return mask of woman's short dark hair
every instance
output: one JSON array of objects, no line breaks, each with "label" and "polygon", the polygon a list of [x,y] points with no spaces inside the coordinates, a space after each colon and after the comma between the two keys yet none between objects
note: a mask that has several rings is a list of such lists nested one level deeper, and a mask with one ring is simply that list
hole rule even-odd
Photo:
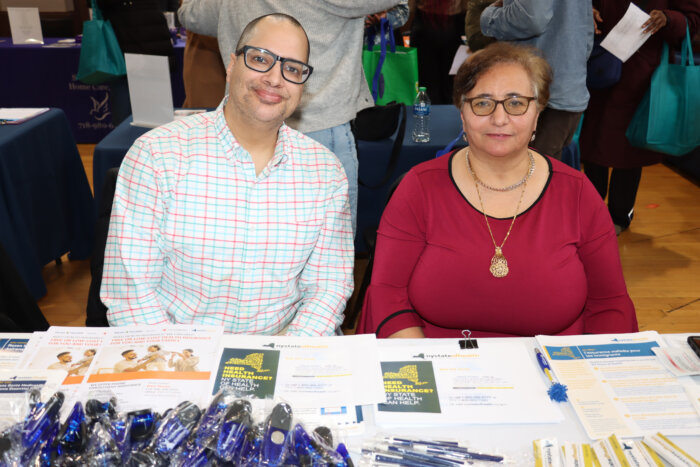
[{"label": "woman's short dark hair", "polygon": [[542,110],[547,104],[549,97],[549,89],[552,79],[551,67],[535,47],[516,45],[506,42],[496,42],[471,55],[460,67],[454,79],[453,102],[456,107],[461,108],[464,98],[474,87],[483,74],[495,66],[501,64],[517,64],[523,67],[528,75],[533,86],[534,95],[537,99],[538,109]]}]

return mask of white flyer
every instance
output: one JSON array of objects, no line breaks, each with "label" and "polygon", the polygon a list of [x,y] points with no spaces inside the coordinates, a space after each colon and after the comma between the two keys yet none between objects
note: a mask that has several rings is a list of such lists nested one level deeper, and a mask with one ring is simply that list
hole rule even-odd
[{"label": "white flyer", "polygon": [[132,125],[153,128],[174,120],[174,114],[168,57],[162,56],[125,53],[125,59],[130,99],[133,115]]},{"label": "white flyer", "polygon": [[81,399],[81,386],[97,352],[111,328],[61,327],[54,326],[49,328],[45,333],[34,333],[28,343],[16,368],[40,370],[57,370],[62,372],[64,376],[60,389],[65,397],[61,410],[61,419],[65,420],[75,403]]},{"label": "white flyer", "polygon": [[490,342],[486,339],[479,340],[479,349],[460,349],[457,339],[393,339],[379,341],[380,359],[387,402],[376,407],[375,418],[378,425],[419,424],[466,424],[553,423],[563,420],[561,409],[548,398],[546,380],[534,360],[534,350],[521,342]]},{"label": "white flyer", "polygon": [[22,421],[29,411],[29,400],[27,393],[33,389],[39,389],[41,401],[46,401],[53,393],[57,391],[65,376],[64,372],[56,370],[22,370],[18,369],[10,370],[2,369],[0,373],[0,431],[12,424]]},{"label": "white flyer", "polygon": [[116,396],[119,411],[130,411],[144,409],[164,411],[187,399],[203,408],[209,404],[210,398],[207,392],[212,374],[216,369],[215,358],[219,350],[222,328],[216,327],[181,325],[154,325],[112,328],[94,328],[108,331],[105,341],[96,354],[81,395],[81,400],[93,399],[106,400]]},{"label": "white flyer", "polygon": [[623,62],[627,61],[646,41],[652,35],[642,30],[642,25],[649,19],[649,15],[634,4],[631,1],[625,14],[602,41],[600,45],[618,58]]},{"label": "white flyer", "polygon": [[9,369],[14,368],[20,360],[30,338],[32,334],[28,333],[0,333],[0,369]]},{"label": "white flyer", "polygon": [[44,44],[43,35],[40,21],[39,8],[13,7],[7,7],[7,12],[9,21],[13,44]]},{"label": "white flyer", "polygon": [[568,386],[569,398],[587,434],[593,439],[603,439],[614,433],[619,437],[639,437],[660,432],[669,435],[700,435],[700,419],[681,384],[657,359],[651,349],[661,346],[662,340],[655,331],[609,335],[565,336],[536,336],[560,382]]},{"label": "white flyer", "polygon": [[381,377],[377,355],[376,339],[374,335],[363,335],[308,338],[304,337],[276,336],[227,335],[223,339],[222,352],[218,361],[219,368],[213,383],[212,394],[222,388],[228,388],[241,394],[262,399],[275,397],[284,399],[294,406],[311,408],[326,407],[351,407],[354,411],[354,406],[373,404],[384,400]]}]

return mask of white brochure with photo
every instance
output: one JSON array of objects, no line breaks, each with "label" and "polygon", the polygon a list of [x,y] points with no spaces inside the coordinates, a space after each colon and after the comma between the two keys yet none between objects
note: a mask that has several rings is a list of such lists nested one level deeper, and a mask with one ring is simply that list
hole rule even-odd
[{"label": "white brochure with photo", "polygon": [[536,336],[559,382],[568,386],[568,394],[573,407],[589,437],[593,439],[603,439],[615,433],[619,438],[648,436],[660,432],[668,435],[700,435],[700,419],[680,381],[659,362],[652,349],[656,347],[663,347],[663,340],[655,331],[625,334],[566,336]]},{"label": "white brochure with photo", "polygon": [[44,44],[40,20],[39,12],[38,8],[8,7],[7,12],[9,21],[13,44]]},{"label": "white brochure with photo", "polygon": [[479,349],[461,349],[457,339],[386,339],[379,342],[380,358],[386,401],[376,407],[375,420],[378,425],[426,424],[430,425],[457,424],[557,423],[563,420],[562,411],[548,398],[546,380],[534,361],[534,350],[522,342],[492,342],[487,339],[479,340]]},{"label": "white brochure with photo", "polygon": [[51,327],[44,333],[34,333],[28,343],[17,368],[24,369],[47,370],[60,370],[64,376],[59,389],[64,393],[65,399],[61,411],[62,421],[66,418],[76,401],[80,400],[80,392],[81,386],[97,352],[109,332],[109,328],[61,327]]},{"label": "white brochure with photo", "polygon": [[207,391],[212,373],[216,368],[215,358],[219,350],[222,328],[216,327],[182,325],[152,326],[142,326],[109,328],[109,333],[96,355],[84,385],[82,400],[93,398],[103,400],[116,397],[118,410],[123,411],[150,409],[162,412],[187,400],[204,407],[211,401]]}]

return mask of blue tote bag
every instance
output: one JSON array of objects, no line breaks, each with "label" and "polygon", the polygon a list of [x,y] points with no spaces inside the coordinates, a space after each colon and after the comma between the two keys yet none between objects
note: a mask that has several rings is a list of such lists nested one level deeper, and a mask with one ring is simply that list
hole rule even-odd
[{"label": "blue tote bag", "polygon": [[126,67],[123,55],[110,22],[104,20],[101,12],[96,4],[96,0],[92,0],[93,20],[85,21],[83,27],[83,35],[77,76],[78,80],[87,84],[99,84],[113,80],[126,74]]},{"label": "blue tote bag", "polygon": [[674,156],[684,155],[700,145],[700,67],[694,63],[689,31],[686,27],[686,36],[683,42],[681,64],[668,64],[669,46],[664,44],[660,65],[653,74],[649,89],[638,107],[626,132],[626,137],[633,146],[651,150]]}]

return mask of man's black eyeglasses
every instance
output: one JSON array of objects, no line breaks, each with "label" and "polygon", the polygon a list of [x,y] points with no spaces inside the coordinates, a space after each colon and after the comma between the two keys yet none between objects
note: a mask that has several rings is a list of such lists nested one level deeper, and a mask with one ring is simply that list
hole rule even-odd
[{"label": "man's black eyeglasses", "polygon": [[300,61],[288,58],[281,57],[265,49],[247,45],[235,52],[237,56],[243,54],[245,65],[250,69],[259,72],[264,73],[268,71],[279,61],[281,65],[282,78],[290,82],[296,84],[301,84],[305,83],[313,71],[313,67]]}]

